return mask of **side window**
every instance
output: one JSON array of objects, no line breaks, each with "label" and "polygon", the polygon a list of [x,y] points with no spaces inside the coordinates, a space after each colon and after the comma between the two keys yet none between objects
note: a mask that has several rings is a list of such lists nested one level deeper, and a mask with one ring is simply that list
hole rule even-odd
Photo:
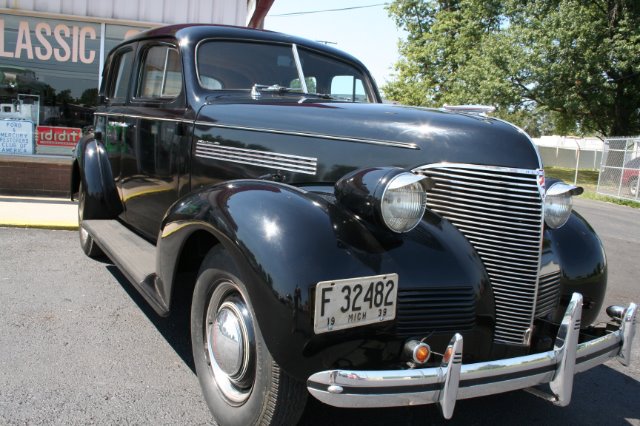
[{"label": "side window", "polygon": [[174,48],[167,46],[154,46],[147,50],[142,67],[141,78],[137,93],[137,98],[154,99],[170,99],[174,98],[180,94],[182,89],[182,69],[178,51]]},{"label": "side window", "polygon": [[367,102],[367,96],[362,81],[359,79],[349,75],[339,75],[333,77],[331,83],[331,96],[340,99],[355,102]]},{"label": "side window", "polygon": [[111,99],[111,101],[116,103],[125,102],[127,98],[127,94],[132,73],[133,53],[131,49],[118,55],[114,60],[114,70],[117,70],[115,77],[111,81],[107,96]]}]

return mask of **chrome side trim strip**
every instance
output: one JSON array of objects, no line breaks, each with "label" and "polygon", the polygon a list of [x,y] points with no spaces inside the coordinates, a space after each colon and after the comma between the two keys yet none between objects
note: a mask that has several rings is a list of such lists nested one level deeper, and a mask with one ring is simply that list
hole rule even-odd
[{"label": "chrome side trim strip", "polygon": [[195,156],[201,158],[236,163],[272,169],[283,170],[299,173],[315,175],[317,171],[317,158],[305,157],[287,154],[233,147],[202,140],[198,140],[196,144]]},{"label": "chrome side trim strip", "polygon": [[127,114],[99,112],[95,112],[94,115],[109,117],[125,117],[129,118],[175,122],[181,122],[189,124],[234,130],[251,131],[285,135],[327,139],[332,140],[344,141],[399,148],[417,150],[421,149],[417,144],[413,143],[400,142],[370,139],[366,139],[342,136],[329,135],[325,134],[283,130],[233,125],[227,125],[202,121],[197,121],[181,119],[163,118],[132,114]]},{"label": "chrome side trim strip", "polygon": [[419,150],[421,149],[416,143],[410,143],[358,138],[342,136],[329,135],[325,134],[283,130],[232,125],[227,125],[201,121],[196,121],[195,125],[237,130],[262,132],[267,133],[296,136],[327,139],[332,140],[346,141],[376,145],[394,147],[408,149]]},{"label": "chrome side trim strip", "polygon": [[[618,356],[629,347],[635,331],[635,318],[637,307],[633,302],[626,310],[624,323],[616,330],[587,342],[576,344],[581,310],[581,296],[576,294],[566,312],[564,324],[566,331],[559,331],[557,342],[562,345],[549,351],[514,358],[460,365],[460,372],[456,400],[501,393],[530,387],[545,383],[554,382],[558,393],[556,399],[569,402],[574,373],[585,371],[610,359]],[[308,391],[322,402],[339,407],[383,407],[417,405],[439,403],[445,416],[453,410],[450,399],[454,393],[452,387],[454,378],[451,372],[447,378],[446,366],[418,369],[371,371],[343,370],[329,370],[316,373],[310,376],[307,382]],[[462,355],[462,337],[460,337],[460,355]],[[574,368],[570,365],[573,360]]]},{"label": "chrome side trim strip", "polygon": [[132,114],[107,113],[103,112],[95,112],[94,115],[109,117],[123,117],[137,119],[142,119],[158,121],[174,122],[192,124],[195,122],[192,120],[179,119],[156,117],[158,116],[148,116]]}]

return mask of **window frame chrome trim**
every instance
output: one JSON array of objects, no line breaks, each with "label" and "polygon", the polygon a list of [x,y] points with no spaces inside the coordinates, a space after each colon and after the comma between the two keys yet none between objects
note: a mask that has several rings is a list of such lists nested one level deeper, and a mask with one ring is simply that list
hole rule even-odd
[{"label": "window frame chrome trim", "polygon": [[296,43],[292,43],[291,47],[298,75],[301,85],[304,94],[309,94],[306,82],[304,73],[298,52]]}]

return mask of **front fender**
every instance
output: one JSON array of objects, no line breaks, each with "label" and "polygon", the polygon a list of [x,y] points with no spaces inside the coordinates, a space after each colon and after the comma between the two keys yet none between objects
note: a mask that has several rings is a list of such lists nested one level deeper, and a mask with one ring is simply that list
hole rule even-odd
[{"label": "front fender", "polygon": [[607,285],[607,263],[604,248],[595,231],[581,215],[574,211],[565,225],[557,229],[546,229],[545,234],[545,243],[551,250],[555,257],[561,271],[560,290],[560,303],[553,317],[555,323],[559,323],[573,293],[577,292],[583,295],[582,327],[586,327],[595,321],[603,304]]},{"label": "front fender", "polygon": [[[304,380],[315,370],[341,362],[361,367],[369,362],[365,341],[392,339],[389,322],[324,334],[316,336],[313,330],[314,290],[317,282],[392,273],[398,273],[400,290],[426,287],[443,288],[470,286],[473,290],[478,325],[487,328],[482,337],[491,334],[494,313],[493,298],[486,273],[478,256],[468,242],[450,223],[429,212],[418,226],[406,235],[372,230],[330,198],[283,184],[253,180],[244,180],[222,184],[196,192],[175,203],[164,218],[158,243],[157,270],[163,293],[170,297],[181,249],[191,234],[205,230],[213,235],[228,251],[239,267],[258,323],[267,345],[275,360],[292,375]],[[385,351],[368,351],[382,357]],[[450,338],[450,333],[444,337],[444,347]]]}]

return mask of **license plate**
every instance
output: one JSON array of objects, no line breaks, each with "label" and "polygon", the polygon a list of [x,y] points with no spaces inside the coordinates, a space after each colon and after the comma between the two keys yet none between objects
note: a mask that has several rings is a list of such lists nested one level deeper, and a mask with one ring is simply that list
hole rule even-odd
[{"label": "license plate", "polygon": [[316,285],[315,298],[314,332],[317,334],[391,320],[395,318],[396,314],[398,279],[398,274],[382,275],[320,282]]}]

